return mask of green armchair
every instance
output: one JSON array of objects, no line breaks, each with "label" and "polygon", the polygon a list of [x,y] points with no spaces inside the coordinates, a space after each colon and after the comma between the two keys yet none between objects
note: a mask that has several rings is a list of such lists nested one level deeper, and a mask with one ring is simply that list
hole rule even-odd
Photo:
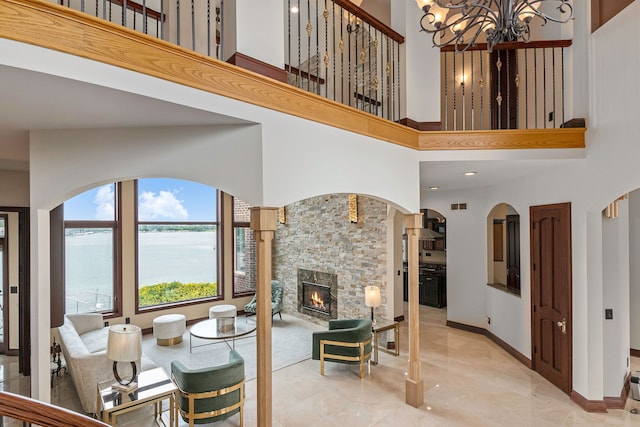
[{"label": "green armchair", "polygon": [[372,329],[372,323],[370,319],[334,319],[329,321],[329,331],[313,332],[313,339],[312,360],[320,360],[320,373],[324,376],[324,362],[327,361],[350,364],[360,364],[360,379],[364,378],[364,365],[365,361],[370,361],[371,351]]},{"label": "green armchair", "polygon": [[210,423],[224,420],[239,412],[240,417],[240,426],[243,427],[244,381],[244,359],[233,349],[229,354],[229,362],[223,365],[191,370],[178,361],[172,361],[171,366],[171,376],[173,381],[179,389],[178,404],[178,409],[184,421],[189,423],[189,427],[199,424]]},{"label": "green armchair", "polygon": [[[276,280],[272,280],[271,285],[271,300],[272,316],[279,313],[280,319],[282,319],[281,312],[283,304],[283,286],[280,282]],[[252,315],[256,315],[256,295],[254,295],[251,301],[244,306],[244,311],[246,316]]]}]

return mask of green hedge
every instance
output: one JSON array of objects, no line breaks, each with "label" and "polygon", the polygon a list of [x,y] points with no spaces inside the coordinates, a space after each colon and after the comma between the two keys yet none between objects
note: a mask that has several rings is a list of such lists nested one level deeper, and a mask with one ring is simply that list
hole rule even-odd
[{"label": "green hedge", "polygon": [[184,301],[209,297],[217,295],[217,283],[185,283],[175,281],[168,283],[162,283],[139,288],[139,306],[144,307],[168,303]]}]

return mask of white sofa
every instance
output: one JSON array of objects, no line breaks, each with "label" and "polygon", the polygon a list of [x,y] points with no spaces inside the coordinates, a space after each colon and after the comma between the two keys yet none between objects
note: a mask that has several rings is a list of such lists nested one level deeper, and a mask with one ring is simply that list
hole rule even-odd
[{"label": "white sofa", "polygon": [[[113,362],[107,358],[106,353],[108,334],[108,327],[104,327],[103,315],[99,313],[87,313],[85,314],[70,314],[65,316],[64,324],[58,328],[63,356],[81,402],[84,411],[91,414],[96,413],[97,383],[114,378],[113,373]],[[138,372],[153,368],[155,364],[143,355],[137,366]],[[131,367],[124,363],[118,366],[118,370],[123,377],[131,375]]]}]

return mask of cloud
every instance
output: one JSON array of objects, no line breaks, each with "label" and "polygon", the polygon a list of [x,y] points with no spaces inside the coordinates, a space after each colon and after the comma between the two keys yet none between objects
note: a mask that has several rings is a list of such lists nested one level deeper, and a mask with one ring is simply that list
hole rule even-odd
[{"label": "cloud", "polygon": [[149,191],[150,192],[142,192],[139,197],[138,214],[139,220],[143,221],[158,220],[184,220],[189,218],[187,209],[183,206],[181,201],[176,198],[174,192],[166,191],[161,191],[157,194]]},{"label": "cloud", "polygon": [[115,215],[114,200],[114,192],[111,185],[106,185],[99,187],[94,198],[94,202],[96,205],[96,219],[101,220],[113,220]]}]

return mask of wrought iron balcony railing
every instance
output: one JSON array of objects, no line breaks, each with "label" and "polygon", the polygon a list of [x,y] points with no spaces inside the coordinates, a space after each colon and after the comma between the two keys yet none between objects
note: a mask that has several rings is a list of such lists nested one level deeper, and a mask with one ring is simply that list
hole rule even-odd
[{"label": "wrought iron balcony railing", "polygon": [[533,129],[556,128],[566,126],[565,107],[565,80],[564,73],[565,51],[571,44],[570,40],[523,43],[505,43],[494,47],[493,52],[489,53],[484,44],[473,47],[463,53],[456,53],[451,49],[443,49],[441,55],[441,84],[442,120],[443,130]]},{"label": "wrought iron balcony railing", "polygon": [[396,121],[400,119],[400,91],[401,79],[400,46],[404,41],[403,37],[347,0],[287,0],[288,17],[285,24],[287,28],[285,60],[289,83],[305,90],[389,120]]}]

